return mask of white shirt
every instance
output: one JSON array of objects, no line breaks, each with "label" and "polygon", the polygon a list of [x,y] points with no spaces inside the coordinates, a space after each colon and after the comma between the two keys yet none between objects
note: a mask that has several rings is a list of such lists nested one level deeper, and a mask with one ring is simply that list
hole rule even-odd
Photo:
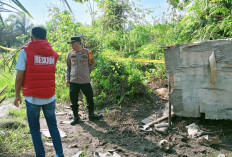
[{"label": "white shirt", "polygon": [[[55,99],[55,95],[50,98],[41,98],[29,96],[25,96],[25,100],[32,104],[39,105],[43,105],[53,102]],[[18,59],[17,63],[15,67],[16,70],[21,70],[25,71],[26,67],[27,56],[25,50],[23,49],[21,49]]]}]

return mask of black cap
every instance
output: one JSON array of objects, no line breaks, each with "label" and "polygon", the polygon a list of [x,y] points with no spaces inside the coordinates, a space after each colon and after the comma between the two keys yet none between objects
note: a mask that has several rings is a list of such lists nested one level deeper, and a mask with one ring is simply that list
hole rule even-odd
[{"label": "black cap", "polygon": [[73,36],[75,37],[71,37],[71,41],[66,42],[69,44],[76,41],[81,42],[81,38],[78,36]]}]

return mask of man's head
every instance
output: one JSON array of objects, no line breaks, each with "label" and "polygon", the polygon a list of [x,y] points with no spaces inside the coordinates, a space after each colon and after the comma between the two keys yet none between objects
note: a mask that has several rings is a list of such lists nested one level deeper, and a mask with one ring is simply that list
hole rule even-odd
[{"label": "man's head", "polygon": [[32,41],[37,40],[46,40],[46,36],[47,32],[46,29],[45,29],[41,27],[34,27],[32,30],[32,35],[31,39]]},{"label": "man's head", "polygon": [[75,50],[79,50],[81,47],[81,38],[77,36],[73,36],[75,37],[71,37],[71,41],[69,41],[66,43],[71,44],[72,48]]},{"label": "man's head", "polygon": [[71,43],[77,42],[81,43],[81,38],[78,36],[73,36],[75,37],[71,37],[71,41],[66,42],[69,44],[73,44]]}]

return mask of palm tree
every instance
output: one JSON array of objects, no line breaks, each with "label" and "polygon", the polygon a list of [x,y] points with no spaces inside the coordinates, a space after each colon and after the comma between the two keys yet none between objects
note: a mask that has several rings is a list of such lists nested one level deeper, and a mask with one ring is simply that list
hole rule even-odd
[{"label": "palm tree", "polygon": [[24,12],[19,12],[16,14],[11,14],[6,20],[6,22],[10,22],[11,27],[12,25],[13,30],[18,31],[22,34],[27,35],[28,35],[30,30],[33,26],[33,24],[31,24],[30,19],[29,20]]}]

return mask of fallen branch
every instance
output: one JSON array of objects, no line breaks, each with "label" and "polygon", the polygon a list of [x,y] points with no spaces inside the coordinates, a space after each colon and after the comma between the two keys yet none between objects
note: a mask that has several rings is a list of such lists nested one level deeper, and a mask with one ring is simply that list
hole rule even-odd
[{"label": "fallen branch", "polygon": [[0,96],[3,94],[8,87],[7,85],[0,93]]},{"label": "fallen branch", "polygon": [[1,99],[0,102],[1,104],[5,99],[7,97],[5,97]]},{"label": "fallen branch", "polygon": [[[148,123],[147,124],[143,126],[143,130],[144,128],[145,130],[149,127],[164,120],[168,118],[169,116],[170,115],[166,115],[160,118],[158,118],[158,119]],[[172,116],[175,114],[172,112],[171,115]]]}]

